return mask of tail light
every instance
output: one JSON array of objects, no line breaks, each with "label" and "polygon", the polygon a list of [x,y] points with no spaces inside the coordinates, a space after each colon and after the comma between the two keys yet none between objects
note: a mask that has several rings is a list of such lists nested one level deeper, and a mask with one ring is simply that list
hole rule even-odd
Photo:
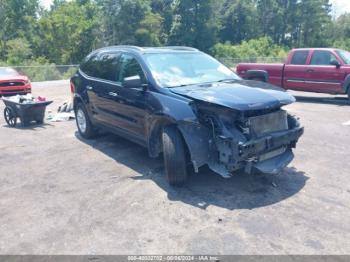
[{"label": "tail light", "polygon": [[73,95],[75,92],[75,87],[73,81],[72,83],[72,79],[70,82],[70,86],[71,92]]}]

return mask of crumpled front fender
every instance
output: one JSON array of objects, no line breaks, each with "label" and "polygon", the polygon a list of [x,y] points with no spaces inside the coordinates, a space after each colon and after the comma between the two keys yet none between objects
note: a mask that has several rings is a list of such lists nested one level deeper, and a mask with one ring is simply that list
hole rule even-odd
[{"label": "crumpled front fender", "polygon": [[206,127],[197,122],[180,121],[177,125],[187,145],[191,158],[195,171],[198,172],[198,168],[210,162],[210,160],[213,156],[212,155],[214,143],[210,130]]}]

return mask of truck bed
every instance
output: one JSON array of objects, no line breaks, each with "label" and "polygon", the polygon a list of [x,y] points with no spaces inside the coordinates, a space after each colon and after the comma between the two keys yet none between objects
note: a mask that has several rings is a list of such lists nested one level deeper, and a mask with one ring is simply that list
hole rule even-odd
[{"label": "truck bed", "polygon": [[236,70],[237,74],[243,78],[245,78],[247,71],[254,70],[262,70],[268,72],[269,76],[269,82],[272,84],[282,87],[283,70],[285,65],[281,63],[273,63],[269,64],[259,63],[239,63]]}]

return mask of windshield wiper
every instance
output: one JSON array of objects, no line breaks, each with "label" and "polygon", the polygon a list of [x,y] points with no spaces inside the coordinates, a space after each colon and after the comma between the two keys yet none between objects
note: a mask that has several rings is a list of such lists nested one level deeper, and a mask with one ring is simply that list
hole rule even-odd
[{"label": "windshield wiper", "polygon": [[235,82],[240,80],[238,79],[221,79],[223,80],[214,81],[217,82]]},{"label": "windshield wiper", "polygon": [[172,88],[183,87],[187,86],[194,85],[196,84],[181,84],[183,85],[172,86],[166,87],[168,88]]}]

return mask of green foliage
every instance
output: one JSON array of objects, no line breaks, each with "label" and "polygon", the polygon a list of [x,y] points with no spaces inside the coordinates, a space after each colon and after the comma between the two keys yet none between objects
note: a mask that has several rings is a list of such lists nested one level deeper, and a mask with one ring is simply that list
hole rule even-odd
[{"label": "green foliage", "polygon": [[6,60],[7,64],[15,65],[22,64],[27,60],[31,58],[32,52],[32,50],[29,43],[26,39],[22,38],[16,38],[6,42],[5,51],[6,49]]},{"label": "green foliage", "polygon": [[230,57],[243,59],[252,58],[265,58],[269,57],[278,58],[286,58],[288,50],[284,47],[279,46],[273,43],[272,39],[268,37],[261,37],[263,38],[253,39],[248,41],[244,41],[239,45],[232,45],[228,43],[223,44],[219,43],[214,46],[211,51],[214,56],[219,57],[225,58]]},{"label": "green foliage", "polygon": [[97,12],[97,6],[89,1],[82,5],[77,2],[72,1],[72,2],[63,3],[57,7],[50,13],[43,17],[39,21],[39,27],[37,33],[40,37],[40,41],[38,41],[37,46],[38,52],[40,56],[48,57],[51,61],[62,64],[73,63],[79,61],[94,48],[97,39],[94,33],[98,26],[98,20],[94,14]]},{"label": "green foliage", "polygon": [[25,73],[32,81],[40,81],[55,80],[62,79],[61,73],[57,69],[55,64],[53,64],[49,63],[46,59],[40,57],[35,60],[27,62],[26,67],[21,68],[21,71]]},{"label": "green foliage", "polygon": [[238,0],[234,1],[228,1],[221,7],[223,8],[222,13],[223,13],[222,20],[222,27],[220,33],[221,38],[223,42],[228,41],[232,43],[239,43],[244,40],[249,39],[255,38],[259,35],[259,31],[257,30],[256,26],[251,26],[257,24],[258,20],[258,14],[256,6],[255,1],[251,0]]},{"label": "green foliage", "polygon": [[44,10],[39,6],[40,0],[0,0],[0,64],[23,65],[45,65],[45,70],[27,71],[35,79],[60,78],[69,76],[75,69],[67,71],[58,70],[54,64],[77,64],[92,50],[103,46],[125,44],[145,46],[178,45],[192,46],[211,53],[217,57],[229,59],[234,63],[233,58],[240,60],[261,61],[267,57],[274,57],[276,61],[285,58],[288,49],[295,47],[312,47],[333,46],[350,50],[350,14],[346,13],[332,21],[330,0],[133,0],[54,0],[49,10]]},{"label": "green foliage", "polygon": [[140,23],[140,28],[136,30],[135,34],[136,42],[138,45],[145,46],[158,46],[160,45],[160,41],[159,37],[162,27],[162,23],[163,19],[162,18],[159,14],[150,13],[145,16],[145,17]]},{"label": "green foliage", "polygon": [[216,44],[211,50],[211,52],[214,56],[218,58],[224,63],[229,66],[234,66],[238,63],[243,61],[246,62],[282,62],[287,56],[289,50],[285,47],[279,46],[273,43],[272,39],[268,37],[261,37],[263,38],[248,40],[250,41],[244,41],[239,45],[232,45],[229,43],[222,44],[220,43]]},{"label": "green foliage", "polygon": [[333,46],[342,49],[349,50],[350,52],[350,14],[348,13],[342,15],[335,20],[332,29],[332,38],[336,40],[333,42]]},{"label": "green foliage", "polygon": [[170,43],[176,45],[184,45],[196,47],[202,50],[207,51],[217,41],[218,22],[215,15],[215,0],[208,0],[204,1],[198,0],[194,0],[190,1],[186,0],[179,0],[175,12],[177,18],[170,36]]}]

